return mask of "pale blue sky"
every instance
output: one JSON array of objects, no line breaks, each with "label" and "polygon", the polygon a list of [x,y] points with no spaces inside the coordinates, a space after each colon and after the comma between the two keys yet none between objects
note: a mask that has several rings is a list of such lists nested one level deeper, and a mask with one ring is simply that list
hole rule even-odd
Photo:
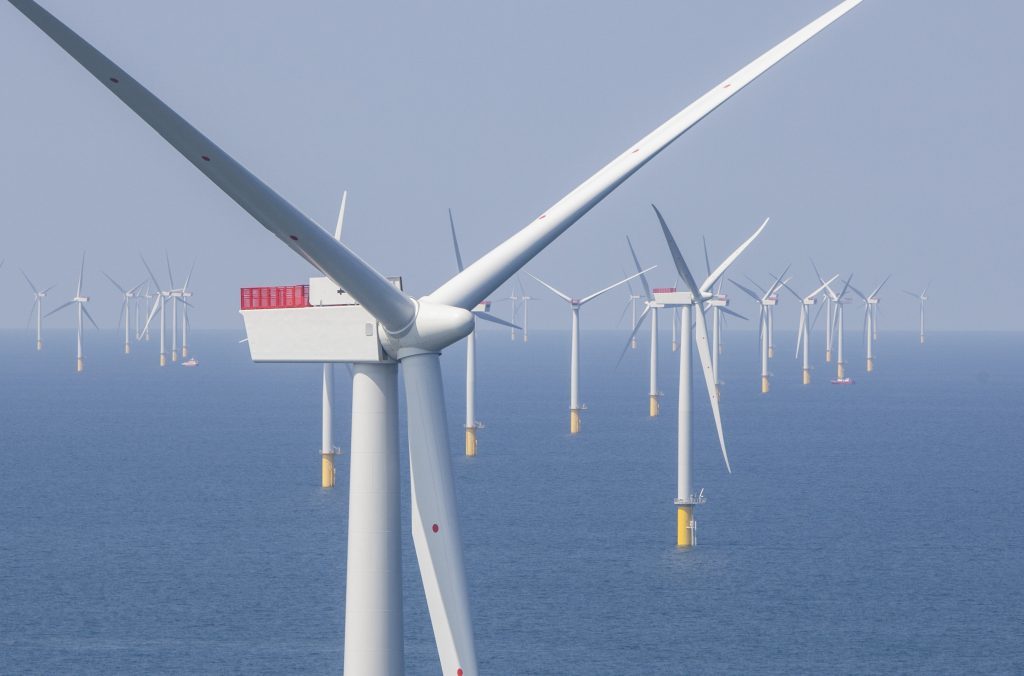
[{"label": "pale blue sky", "polygon": [[[455,272],[445,210],[454,209],[465,258],[474,259],[528,222],[621,151],[725,77],[835,4],[832,0],[647,2],[385,3],[201,1],[44,0],[47,7],[312,218],[333,225],[342,188],[351,194],[344,240],[385,274],[402,274],[413,293],[427,293]],[[957,328],[967,307],[973,327],[1024,330],[1024,319],[1011,312],[1010,295],[1022,291],[1016,269],[1024,249],[1020,228],[1022,174],[1020,2],[866,1],[707,118],[600,205],[527,268],[570,294],[582,295],[615,281],[629,262],[624,237],[631,234],[645,264],[660,263],[653,282],[669,284],[675,275],[648,203],[661,207],[692,267],[703,269],[700,235],[707,233],[714,257],[722,257],[769,215],[773,222],[734,270],[761,278],[792,261],[798,291],[812,285],[808,255],[827,273],[853,273],[863,289],[894,273],[883,302],[883,327],[913,327],[917,308],[898,288],[919,288],[932,278],[930,322],[934,328]],[[0,80],[4,91],[0,137],[0,200],[4,206],[0,309],[3,326],[23,326],[32,299],[17,269],[23,266],[38,285],[58,284],[50,308],[71,295],[82,249],[88,252],[86,292],[94,297],[93,314],[106,328],[114,326],[119,299],[100,269],[129,284],[144,280],[139,251],[160,265],[166,247],[181,277],[197,254],[195,327],[238,327],[238,286],[302,282],[310,271],[6,2],[0,4]],[[613,326],[622,306],[615,295],[586,309],[588,326]],[[549,300],[530,309],[536,326],[563,327],[568,320],[562,303]],[[796,304],[788,303],[777,326],[795,324]]]}]

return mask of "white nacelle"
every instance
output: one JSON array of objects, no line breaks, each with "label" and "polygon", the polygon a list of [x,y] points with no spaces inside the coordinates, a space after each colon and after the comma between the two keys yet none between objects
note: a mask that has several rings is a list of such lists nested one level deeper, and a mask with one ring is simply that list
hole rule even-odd
[{"label": "white nacelle", "polygon": [[677,291],[671,292],[656,292],[652,294],[654,298],[653,305],[656,307],[678,307],[693,304],[693,295],[689,292],[681,292]]}]

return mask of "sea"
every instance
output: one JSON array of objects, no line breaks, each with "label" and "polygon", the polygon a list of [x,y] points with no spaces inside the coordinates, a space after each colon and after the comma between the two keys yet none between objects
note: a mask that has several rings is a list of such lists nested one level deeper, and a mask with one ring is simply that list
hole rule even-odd
[{"label": "sea", "polygon": [[[812,385],[802,386],[793,333],[777,333],[771,393],[761,395],[756,333],[726,332],[722,357],[722,414],[733,472],[724,469],[703,384],[695,382],[695,482],[708,500],[696,509],[698,546],[684,551],[675,547],[677,356],[661,336],[662,415],[647,416],[647,336],[617,364],[625,333],[582,328],[583,432],[569,436],[569,332],[532,330],[527,344],[503,330],[481,330],[478,343],[479,455],[468,459],[463,452],[465,346],[455,344],[443,357],[452,455],[481,674],[642,674],[1023,673],[1024,650],[1024,334],[931,332],[922,346],[915,333],[881,332],[874,373],[866,373],[859,331],[847,337],[850,386],[833,385],[834,365],[823,362],[821,333],[814,335]],[[109,331],[87,333],[85,373],[74,373],[73,333],[53,330],[39,353],[29,332],[0,331],[0,674],[338,674],[343,664],[348,457],[339,456],[335,489],[320,489],[320,366],[253,363],[238,331],[194,331],[190,342],[198,368],[158,367],[156,337],[124,356],[118,336]],[[406,673],[439,674],[440,669],[409,530],[408,459],[403,457],[403,576]],[[351,398],[349,372],[337,368],[336,444],[347,449]]]}]

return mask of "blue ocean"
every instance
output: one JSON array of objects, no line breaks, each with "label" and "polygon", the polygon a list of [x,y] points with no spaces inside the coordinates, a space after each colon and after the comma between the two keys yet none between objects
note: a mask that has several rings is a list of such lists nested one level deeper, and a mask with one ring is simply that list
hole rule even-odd
[{"label": "blue ocean", "polygon": [[[688,551],[675,548],[676,397],[678,361],[663,335],[661,361],[662,416],[647,418],[647,336],[614,367],[626,337],[622,332],[591,331],[583,327],[583,432],[568,436],[568,332],[532,331],[527,345],[497,330],[481,330],[478,354],[478,418],[485,422],[476,459],[463,456],[464,347],[456,344],[444,358],[452,450],[481,673],[489,674],[1020,673],[1024,670],[1024,341],[1019,333],[932,333],[923,347],[914,333],[882,332],[877,347],[876,372],[865,374],[859,331],[848,334],[850,386],[834,386],[815,334],[813,384],[801,387],[793,333],[778,333],[771,393],[761,396],[756,333],[726,332],[722,360],[722,409],[733,474],[725,473],[702,383],[696,383],[696,484],[708,499],[697,511],[699,546]],[[348,467],[342,455],[335,490],[319,488],[320,366],[252,364],[238,331],[195,331],[191,343],[199,368],[158,367],[156,342],[141,343],[126,357],[112,331],[88,334],[86,373],[74,374],[73,333],[48,330],[41,354],[26,331],[0,333],[0,672],[16,674],[333,674],[342,668]],[[405,659],[408,674],[437,674],[439,666],[410,536],[404,536]],[[337,368],[337,444],[347,447],[350,394],[347,370]],[[404,457],[403,530],[409,529],[407,462]]]}]

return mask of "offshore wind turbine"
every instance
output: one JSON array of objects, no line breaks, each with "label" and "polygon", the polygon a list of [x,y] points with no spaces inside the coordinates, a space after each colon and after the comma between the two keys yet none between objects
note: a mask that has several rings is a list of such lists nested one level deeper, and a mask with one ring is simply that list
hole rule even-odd
[{"label": "offshore wind turbine", "polygon": [[[340,453],[341,449],[335,446],[333,440],[334,380],[334,364],[330,362],[324,362],[322,366],[322,413],[321,448],[321,488],[334,488],[336,479],[335,456]],[[334,233],[334,239],[340,244],[347,201],[347,189],[342,194],[341,203]]]},{"label": "offshore wind turbine", "polygon": [[123,300],[121,309],[119,312],[119,320],[118,329],[123,321],[125,330],[124,341],[124,354],[130,354],[130,318],[131,302],[135,299],[138,292],[142,285],[141,283],[134,287],[127,289],[118,284],[109,274],[103,272],[104,276],[117,288],[122,295]]},{"label": "offshore wind turbine", "polygon": [[857,289],[851,285],[850,289],[854,291],[864,302],[865,306],[864,329],[864,336],[866,351],[866,372],[873,372],[874,350],[874,342],[877,338],[877,333],[876,324],[879,299],[877,295],[891,276],[890,274],[872,293],[866,296]]},{"label": "offshore wind turbine", "polygon": [[36,319],[36,350],[41,352],[43,344],[41,334],[42,320],[43,316],[42,311],[42,303],[48,292],[54,288],[54,284],[40,292],[26,274],[22,269],[22,274],[32,290],[34,299],[31,311],[30,309],[29,323],[34,312]]},{"label": "offshore wind turbine", "polygon": [[826,319],[824,336],[825,348],[825,359],[826,363],[832,362],[832,351],[834,343],[835,305],[833,298],[833,293],[814,263],[813,259],[809,259],[820,284],[826,289],[822,292],[822,297],[825,303]]},{"label": "offshore wind turbine", "polygon": [[637,255],[629,237],[627,236],[627,244],[630,250],[631,256],[640,278],[644,293],[645,308],[639,319],[634,322],[631,336],[628,345],[636,345],[636,334],[648,313],[651,318],[651,325],[649,357],[649,392],[648,396],[649,408],[649,417],[657,417],[660,412],[660,401],[661,394],[658,385],[658,307],[655,303],[655,299],[638,259]]},{"label": "offshore wind turbine", "polygon": [[[716,287],[713,292],[711,299],[707,301],[707,305],[711,307],[712,315],[711,348],[712,370],[716,391],[720,395],[719,363],[722,350],[722,329],[725,315],[730,314],[746,321],[745,317],[729,308],[729,296],[723,292],[724,280],[724,273],[719,279]],[[707,276],[712,274],[706,237],[702,237]]]},{"label": "offshore wind turbine", "polygon": [[730,280],[734,285],[753,299],[759,306],[759,340],[761,360],[761,394],[767,394],[770,389],[770,379],[768,365],[770,355],[771,337],[770,310],[777,302],[777,289],[784,283],[782,279],[788,271],[789,266],[766,290],[758,287],[761,295],[731,279]]},{"label": "offshore wind turbine", "polygon": [[[627,282],[628,296],[621,315],[617,324],[617,326],[621,324],[627,313],[630,313],[631,319],[631,330],[635,329],[637,321],[637,301],[644,300],[644,297],[637,294],[631,283]],[[637,349],[637,342],[634,334],[634,336],[630,344],[631,349]],[[627,274],[623,270],[623,275]]]},{"label": "offshore wind turbine", "polygon": [[928,289],[930,286],[930,281],[919,295],[915,293],[904,289],[903,292],[918,300],[920,312],[919,328],[919,342],[923,345],[925,341],[925,303],[928,299],[927,294]]},{"label": "offshore wind turbine", "polygon": [[852,273],[847,279],[840,293],[836,294],[829,285],[826,285],[826,292],[830,296],[832,304],[835,308],[833,316],[833,333],[836,337],[837,359],[837,381],[844,381],[846,377],[845,370],[844,343],[844,318],[843,307],[847,302],[846,293],[852,279]]},{"label": "offshore wind turbine", "polygon": [[193,292],[189,290],[189,283],[195,267],[195,260],[192,265],[187,276],[183,287],[174,294],[177,301],[181,303],[182,307],[181,336],[181,355],[183,359],[188,357],[188,340],[190,329],[190,325],[188,317],[188,308],[193,307],[188,300],[193,296]]},{"label": "offshore wind turbine", "polygon": [[162,368],[167,364],[165,340],[166,336],[165,305],[167,300],[170,296],[170,291],[163,290],[160,285],[145,259],[140,255],[143,263],[156,290],[154,303],[145,323],[143,331],[148,337],[149,326],[158,310],[160,317],[159,323],[160,341],[159,364]]},{"label": "offshore wind turbine", "polygon": [[[238,163],[125,72],[32,0],[9,0],[15,6],[210,179],[288,247],[320,269],[377,320],[374,337],[391,361],[354,365],[352,482],[360,491],[350,491],[345,643],[346,674],[401,674],[404,670],[402,631],[397,442],[397,362],[405,369],[413,538],[444,676],[475,676],[478,672],[453,486],[438,352],[469,334],[472,328],[472,309],[622,183],[696,123],[782,59],[859,4],[861,0],[845,0],[731,76],[620,155],[514,235],[433,292],[417,300],[404,293]],[[373,490],[365,490],[362,483],[373,480]],[[374,452],[357,453],[357,444]]]},{"label": "offshore wind turbine", "polygon": [[578,434],[581,428],[581,411],[586,407],[580,403],[580,363],[579,340],[580,326],[579,317],[580,309],[587,303],[597,298],[603,294],[631,280],[656,267],[653,266],[582,298],[571,297],[555,288],[534,275],[530,274],[535,280],[570,304],[571,318],[570,384],[570,434]]},{"label": "offshore wind turbine", "polygon": [[81,264],[80,273],[76,289],[76,294],[71,300],[50,311],[46,316],[50,316],[64,308],[73,305],[76,307],[76,323],[77,327],[76,340],[76,349],[77,353],[76,366],[76,372],[84,372],[83,337],[83,316],[89,320],[98,331],[98,326],[85,307],[85,303],[89,301],[89,297],[82,295],[82,289],[84,274],[85,253],[83,253]]},{"label": "offshore wind turbine", "polygon": [[823,292],[827,285],[836,279],[839,275],[836,275],[806,296],[801,297],[787,284],[782,285],[793,294],[800,303],[800,312],[798,333],[797,337],[796,358],[803,352],[802,383],[806,385],[810,384],[810,367],[809,346],[810,334],[817,317],[812,322],[810,318],[810,308],[816,304],[818,295]]}]

